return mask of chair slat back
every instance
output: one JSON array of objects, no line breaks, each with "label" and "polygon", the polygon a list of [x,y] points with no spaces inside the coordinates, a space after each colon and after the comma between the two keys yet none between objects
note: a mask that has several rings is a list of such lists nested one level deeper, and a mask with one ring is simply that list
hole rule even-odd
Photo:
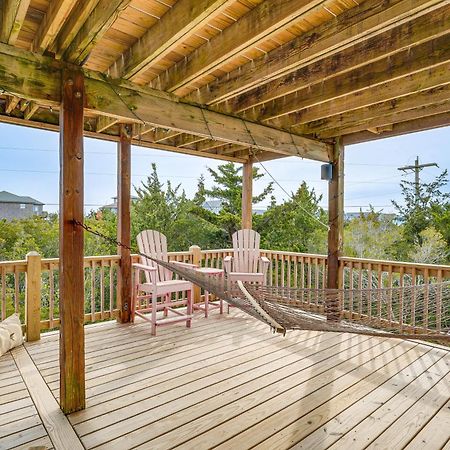
[{"label": "chair slat back", "polygon": [[256,273],[258,270],[258,260],[260,256],[260,252],[259,248],[260,244],[260,235],[256,231],[249,229],[242,229],[234,233],[232,237],[233,243],[233,266],[232,271],[237,272]]},{"label": "chair slat back", "polygon": [[[167,240],[165,235],[155,230],[145,230],[137,235],[137,242],[140,252],[163,261],[168,261],[167,248]],[[169,270],[162,267],[153,262],[151,259],[141,256],[140,259],[141,263],[153,267],[157,267],[158,271],[156,272],[157,276],[157,282],[172,280],[172,274]],[[148,283],[150,283],[150,276],[148,272],[145,272],[145,276]]]}]

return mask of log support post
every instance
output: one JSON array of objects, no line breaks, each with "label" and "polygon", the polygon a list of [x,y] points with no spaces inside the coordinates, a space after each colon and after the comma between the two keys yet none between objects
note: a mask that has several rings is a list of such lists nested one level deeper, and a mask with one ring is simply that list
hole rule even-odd
[{"label": "log support post", "polygon": [[84,339],[84,231],[75,221],[83,222],[84,213],[83,209],[84,193],[83,167],[84,163],[83,144],[84,80],[82,70],[62,70],[62,101],[60,111],[60,241],[59,248],[60,260],[59,264],[60,282],[60,406],[65,414],[85,408],[85,372]]},{"label": "log support post", "polygon": [[[192,259],[191,263],[196,265],[201,268],[201,249],[198,245],[194,245],[189,247],[189,251],[192,255]],[[201,289],[198,285],[194,285],[193,292],[193,303],[197,303],[201,302]]]},{"label": "log support post", "polygon": [[26,333],[26,339],[28,342],[40,340],[40,329],[41,297],[41,257],[38,252],[32,251],[26,255],[27,264],[26,277],[25,313]]},{"label": "log support post", "polygon": [[253,164],[252,160],[250,160],[243,164],[243,170],[242,193],[242,229],[252,229],[252,218],[253,178]]},{"label": "log support post", "polygon": [[[332,164],[332,178],[329,183],[328,204],[329,223],[328,240],[327,289],[341,289],[343,286],[343,273],[340,267],[340,258],[342,254],[343,246],[343,227],[344,205],[344,147],[342,143],[342,139],[338,138],[334,146],[330,160]],[[335,318],[334,309],[333,307],[329,319]],[[335,302],[340,300],[334,294]]]},{"label": "log support post", "polygon": [[[128,124],[122,124],[120,127],[120,140],[118,144],[118,167],[117,190],[117,218],[118,222],[117,231],[117,240],[126,246],[131,247],[131,216],[130,212],[131,200],[131,144],[132,126]],[[118,245],[118,253],[120,256],[120,266],[118,274],[118,290],[119,308],[118,321],[123,323],[130,321],[130,316],[132,297],[132,282],[131,253],[129,249]]]}]

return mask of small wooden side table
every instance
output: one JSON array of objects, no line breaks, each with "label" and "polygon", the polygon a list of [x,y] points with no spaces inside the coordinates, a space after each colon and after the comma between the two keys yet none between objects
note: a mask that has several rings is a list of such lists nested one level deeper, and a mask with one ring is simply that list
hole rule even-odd
[{"label": "small wooden side table", "polygon": [[[204,311],[206,319],[208,316],[210,307],[216,309],[218,308],[220,310],[220,314],[223,314],[223,299],[220,299],[216,302],[209,302],[209,292],[206,290],[204,290],[204,302],[200,303],[194,303],[193,306],[194,310],[200,310]],[[212,277],[223,277],[224,273],[223,269],[210,268],[204,267],[206,268],[200,268],[196,269],[196,271]]]}]

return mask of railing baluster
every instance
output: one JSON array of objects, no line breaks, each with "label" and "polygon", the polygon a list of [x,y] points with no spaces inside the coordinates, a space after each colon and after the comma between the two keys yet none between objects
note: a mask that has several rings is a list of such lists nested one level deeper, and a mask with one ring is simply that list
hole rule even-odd
[{"label": "railing baluster", "polygon": [[[442,327],[442,286],[438,286],[435,293],[436,297],[435,304],[436,302],[436,329],[439,333],[440,332]],[[442,270],[440,269],[438,270],[437,279],[437,283],[442,283]]]},{"label": "railing baluster", "polygon": [[0,298],[1,302],[1,320],[5,320],[7,312],[6,305],[6,270],[3,266],[1,273],[1,294]]},{"label": "railing baluster", "polygon": [[90,281],[91,291],[91,319],[93,323],[95,320],[95,264],[92,260],[90,265],[91,271]]},{"label": "railing baluster", "polygon": [[400,331],[404,330],[403,329],[403,309],[404,293],[402,288],[404,287],[404,269],[402,266],[400,269],[399,287],[400,287],[399,293],[399,297],[398,301],[399,301],[398,309],[398,313],[399,317],[398,320],[400,327]]},{"label": "railing baluster", "polygon": [[104,270],[104,266],[103,259],[100,264],[100,304],[101,320],[105,319],[104,313],[105,305],[105,298],[104,291],[105,287],[104,278],[105,275]]},{"label": "railing baluster", "polygon": [[53,266],[51,263],[49,266],[49,326],[51,330],[54,326],[54,308],[55,296],[54,277],[54,273]]},{"label": "railing baluster", "polygon": [[377,315],[379,320],[381,321],[382,315],[382,293],[381,289],[383,288],[383,279],[382,264],[378,264],[378,275],[377,273],[378,281],[378,288],[379,290],[377,296]]},{"label": "railing baluster", "polygon": [[430,270],[426,269],[424,271],[424,296],[423,325],[424,329],[428,329],[428,326],[429,318],[428,316],[429,312],[429,271]]},{"label": "railing baluster", "polygon": [[14,307],[15,313],[19,313],[20,308],[19,307],[20,296],[19,287],[19,277],[20,275],[17,269],[18,268],[15,268],[14,273]]},{"label": "railing baluster", "polygon": [[413,287],[412,291],[411,306],[411,324],[414,328],[416,325],[416,270],[417,269],[413,268],[411,278],[412,276],[411,283],[412,287]]}]

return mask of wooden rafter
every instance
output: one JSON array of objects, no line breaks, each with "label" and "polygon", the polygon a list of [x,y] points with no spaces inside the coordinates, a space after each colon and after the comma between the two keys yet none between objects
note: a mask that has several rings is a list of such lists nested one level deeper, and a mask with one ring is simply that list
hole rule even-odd
[{"label": "wooden rafter", "polygon": [[6,99],[5,113],[8,114],[10,114],[18,105],[20,101],[20,98],[15,96],[7,96]]},{"label": "wooden rafter", "polygon": [[341,14],[334,20],[326,23],[290,41],[285,45],[276,48],[260,58],[256,59],[209,83],[207,87],[202,88],[188,97],[197,102],[199,98],[206,103],[218,102],[226,100],[270,81],[288,74],[307,65],[342,51],[376,36],[413,19],[422,16],[448,4],[446,0],[392,0],[387,4],[378,0],[366,0],[361,4]]},{"label": "wooden rafter", "polygon": [[24,119],[28,120],[32,118],[32,117],[38,109],[40,107],[34,102],[29,102],[24,112]]},{"label": "wooden rafter", "polygon": [[100,116],[97,118],[96,129],[96,133],[100,133],[106,130],[114,125],[118,123],[118,119],[107,116]]},{"label": "wooden rafter", "polygon": [[62,25],[77,2],[73,0],[52,0],[50,3],[49,8],[36,33],[33,44],[33,51],[39,53],[43,53],[53,42]]},{"label": "wooden rafter", "polygon": [[179,43],[179,39],[186,39],[196,33],[212,16],[224,11],[235,0],[198,0],[194,2],[190,0],[179,0],[154,26],[113,64],[110,69],[111,76],[128,79],[145,72],[150,65],[156,63],[170,53]]},{"label": "wooden rafter", "polygon": [[292,128],[296,130],[303,129],[302,125],[311,122],[355,110],[385,101],[395,100],[400,97],[431,89],[443,85],[450,84],[450,80],[448,75],[450,70],[450,61],[433,68],[420,71],[394,81],[385,83],[379,86],[375,89],[369,89],[319,104],[315,105],[274,122],[281,123],[285,121],[290,124],[295,123]]},{"label": "wooden rafter", "polygon": [[307,11],[321,4],[324,0],[273,0],[263,2],[253,9],[234,24],[225,29],[208,43],[200,47],[185,59],[171,68],[156,80],[154,85],[163,90],[177,92],[177,89],[212,70],[231,57],[239,55],[262,39],[267,38],[284,27]]},{"label": "wooden rafter", "polygon": [[7,44],[14,45],[21,29],[31,0],[3,0],[2,18],[0,36],[0,41]]},{"label": "wooden rafter", "polygon": [[414,132],[428,130],[439,127],[450,125],[449,114],[450,113],[446,112],[438,115],[433,115],[399,123],[392,126],[392,131],[387,131],[379,135],[374,134],[369,131],[365,131],[344,136],[344,144],[347,145],[370,141],[376,139],[397,136]]},{"label": "wooden rafter", "polygon": [[64,54],[64,59],[76,64],[82,64],[88,57],[93,47],[101,38],[116,19],[122,10],[128,5],[131,0],[100,0],[97,5],[90,14],[84,24],[78,32]]},{"label": "wooden rafter", "polygon": [[76,2],[76,4],[66,21],[59,32],[57,37],[50,47],[51,52],[54,53],[56,58],[60,59],[66,50],[98,3],[100,0],[81,0]]},{"label": "wooden rafter", "polygon": [[[264,150],[327,161],[329,144],[292,134],[282,130],[247,121],[182,102],[172,96],[122,80],[113,81],[96,72],[85,71],[86,113],[107,115],[125,122],[148,124],[180,132],[185,132],[208,138],[212,135],[216,140],[238,144],[254,146]],[[41,105],[60,105],[60,72],[66,65],[61,62],[2,45],[0,49],[0,68],[8,68],[9,77],[0,76],[0,86],[13,94],[36,102]]]},{"label": "wooden rafter", "polygon": [[435,40],[426,42],[392,55],[388,57],[368,64],[349,72],[325,80],[271,102],[261,107],[253,108],[249,111],[253,120],[266,121],[290,114],[296,111],[343,97],[350,94],[376,88],[383,85],[419,71],[432,68],[440,64],[450,61],[450,27],[449,34],[440,37]]},{"label": "wooden rafter", "polygon": [[[412,47],[421,43],[429,41],[449,32],[450,28],[450,6],[445,6],[429,14],[408,22],[330,56],[301,68],[289,74],[267,83],[263,84],[251,91],[236,96],[217,106],[221,110],[239,112],[250,109],[249,114],[257,117],[260,109],[264,108],[264,104],[288,95],[317,83],[322,82],[332,77],[349,72]],[[201,103],[213,103],[214,89],[210,86],[207,93],[211,96],[207,98],[203,97],[204,90],[202,89],[187,98],[196,99]]]}]

